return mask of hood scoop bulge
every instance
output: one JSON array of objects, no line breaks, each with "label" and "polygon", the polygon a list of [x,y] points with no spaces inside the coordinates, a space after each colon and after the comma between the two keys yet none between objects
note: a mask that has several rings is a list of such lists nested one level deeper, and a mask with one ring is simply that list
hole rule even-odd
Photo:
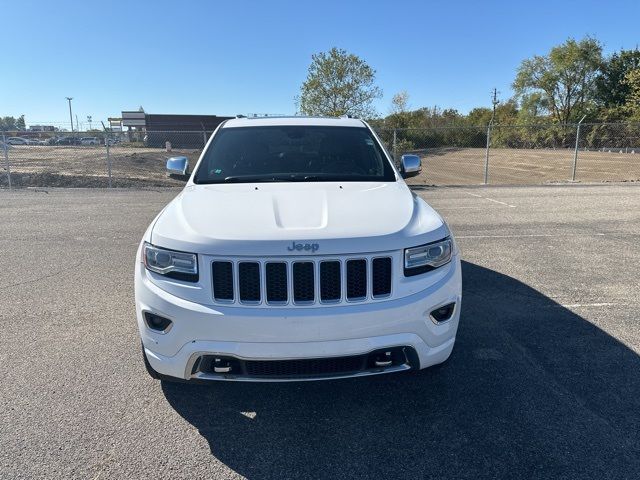
[{"label": "hood scoop bulge", "polygon": [[328,202],[325,190],[309,189],[303,192],[299,191],[288,191],[272,193],[272,206],[275,223],[279,228],[284,229],[302,230],[307,229],[321,229],[326,228],[328,221]]}]

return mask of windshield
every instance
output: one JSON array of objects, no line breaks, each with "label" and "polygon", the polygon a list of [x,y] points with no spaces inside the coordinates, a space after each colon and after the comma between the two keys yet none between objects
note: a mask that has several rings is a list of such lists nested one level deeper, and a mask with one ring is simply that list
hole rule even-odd
[{"label": "windshield", "polygon": [[314,181],[395,181],[394,171],[377,142],[367,128],[311,126],[264,126],[260,127],[236,127],[219,129],[205,153],[202,161],[194,177],[195,184]]}]

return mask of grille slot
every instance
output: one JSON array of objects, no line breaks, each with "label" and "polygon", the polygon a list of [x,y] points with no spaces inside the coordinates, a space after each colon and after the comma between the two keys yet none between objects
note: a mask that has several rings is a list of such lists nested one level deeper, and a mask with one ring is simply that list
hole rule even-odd
[{"label": "grille slot", "polygon": [[339,301],[342,295],[341,290],[341,270],[339,261],[324,261],[320,263],[320,299],[324,302]]},{"label": "grille slot", "polygon": [[261,297],[260,288],[260,270],[259,263],[255,262],[242,262],[238,264],[239,279],[238,283],[239,289],[240,302],[260,302]]},{"label": "grille slot", "polygon": [[293,297],[295,302],[313,302],[315,298],[314,264],[311,262],[295,262],[293,265]]},{"label": "grille slot", "polygon": [[365,298],[367,294],[367,276],[366,259],[358,259],[356,260],[351,260],[347,261],[347,278],[346,282],[347,290],[347,299],[351,300]]},{"label": "grille slot", "polygon": [[233,301],[234,297],[233,274],[233,267],[232,262],[226,261],[216,261],[212,263],[212,279],[214,299],[222,301]]},{"label": "grille slot", "polygon": [[372,297],[381,297],[390,295],[391,291],[391,267],[392,263],[390,257],[386,257],[382,258],[375,258],[372,262]]},{"label": "grille slot", "polygon": [[267,302],[276,303],[286,303],[288,299],[287,272],[287,264],[283,262],[276,263],[267,263],[265,267],[266,287],[266,296]]}]

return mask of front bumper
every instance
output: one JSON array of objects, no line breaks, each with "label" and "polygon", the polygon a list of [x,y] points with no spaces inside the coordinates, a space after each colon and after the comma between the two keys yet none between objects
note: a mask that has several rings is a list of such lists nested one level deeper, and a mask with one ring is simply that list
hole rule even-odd
[{"label": "front bumper", "polygon": [[[461,293],[461,272],[459,256],[454,256],[446,275],[425,289],[405,297],[382,302],[300,309],[276,308],[225,307],[191,302],[168,293],[149,280],[143,266],[138,265],[136,271],[136,305],[138,325],[146,356],[152,368],[161,374],[182,379],[263,381],[267,379],[232,373],[219,374],[198,370],[199,359],[208,356],[218,356],[247,361],[321,359],[367,355],[372,352],[397,347],[404,348],[407,353],[407,363],[333,374],[268,378],[269,381],[320,379],[368,375],[428,367],[445,361],[452,351],[460,315]],[[173,320],[172,328],[163,334],[151,330],[144,321],[143,312],[150,312]],[[441,306],[455,301],[456,307],[450,320],[437,324],[431,320],[428,313]]]}]

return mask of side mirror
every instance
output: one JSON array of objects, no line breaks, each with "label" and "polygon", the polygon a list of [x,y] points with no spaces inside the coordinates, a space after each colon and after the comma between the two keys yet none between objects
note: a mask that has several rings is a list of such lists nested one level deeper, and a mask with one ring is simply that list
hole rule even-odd
[{"label": "side mirror", "polygon": [[417,155],[406,154],[401,156],[401,173],[403,178],[408,178],[416,176],[421,172],[421,158]]},{"label": "side mirror", "polygon": [[172,157],[167,160],[166,167],[167,172],[170,176],[173,175],[177,175],[186,176],[187,174],[189,163],[188,158],[183,156],[178,157]]}]

